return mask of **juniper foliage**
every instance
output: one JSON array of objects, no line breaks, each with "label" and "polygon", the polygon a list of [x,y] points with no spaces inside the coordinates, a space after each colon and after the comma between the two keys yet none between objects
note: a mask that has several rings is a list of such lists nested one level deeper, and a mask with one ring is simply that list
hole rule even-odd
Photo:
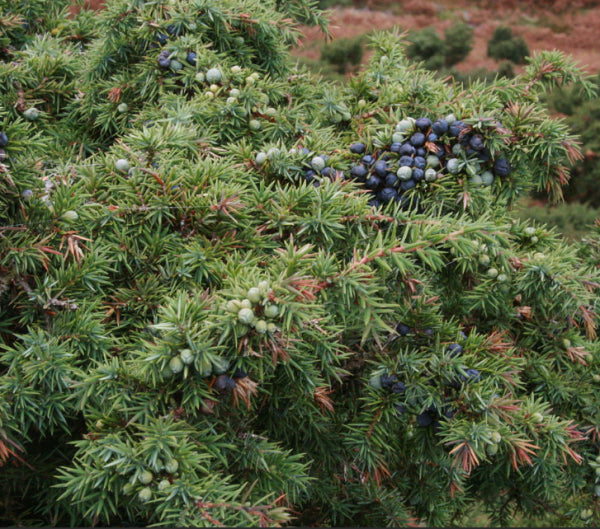
[{"label": "juniper foliage", "polygon": [[[557,198],[579,149],[562,120],[550,117],[538,100],[547,86],[589,81],[559,52],[545,52],[532,59],[524,75],[468,88],[444,83],[406,59],[400,33],[375,33],[370,66],[343,86],[329,86],[292,64],[286,50],[299,34],[294,20],[325,25],[313,1],[173,0],[166,3],[111,0],[99,14],[55,15],[41,0],[29,2],[31,13],[3,2],[0,119],[3,159],[0,169],[0,441],[2,522],[17,525],[267,525],[396,526],[423,521],[430,525],[459,524],[477,501],[495,522],[505,524],[514,516],[548,514],[560,525],[597,524],[600,376],[596,336],[598,275],[594,256],[568,244],[544,225],[527,225],[511,218],[510,204],[529,189],[547,190]],[[389,153],[400,122],[414,129],[413,117],[433,120],[452,114],[464,122],[466,133],[484,139],[490,162],[460,150],[451,173],[447,151],[430,180],[421,180],[398,199],[376,207],[362,182],[347,177],[361,157],[348,148],[359,140],[369,154]],[[479,172],[497,159],[505,159],[494,178],[483,181]],[[35,34],[12,30],[17,22],[35,26]]]}]

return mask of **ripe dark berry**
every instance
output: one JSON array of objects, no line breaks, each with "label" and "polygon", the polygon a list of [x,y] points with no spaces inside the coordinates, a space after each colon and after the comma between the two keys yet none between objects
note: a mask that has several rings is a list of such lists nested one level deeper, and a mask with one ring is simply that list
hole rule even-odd
[{"label": "ripe dark berry", "polygon": [[388,172],[385,178],[385,186],[389,188],[396,186],[398,182],[398,179],[395,173],[389,173]]},{"label": "ripe dark berry", "polygon": [[415,154],[415,147],[408,143],[403,143],[398,153],[402,156],[406,155],[407,156],[411,156]]},{"label": "ripe dark berry", "polygon": [[420,117],[422,118],[418,118],[415,122],[415,126],[420,130],[424,132],[425,131],[432,125],[432,123],[430,119],[426,117]]},{"label": "ripe dark berry", "polygon": [[190,65],[195,66],[196,64],[196,53],[194,52],[188,52],[186,59],[186,60]]},{"label": "ripe dark berry", "polygon": [[402,146],[402,144],[397,142],[396,143],[392,143],[390,147],[390,151],[394,153],[399,153]]},{"label": "ripe dark berry", "polygon": [[412,174],[412,179],[416,182],[423,180],[424,176],[424,170],[419,168],[414,168]]},{"label": "ripe dark berry", "polygon": [[405,414],[407,410],[405,405],[397,404],[395,404],[394,407],[396,411],[396,416],[401,416]]},{"label": "ripe dark berry", "polygon": [[427,162],[425,158],[421,156],[416,156],[414,159],[414,167],[421,169],[425,169],[427,165]]},{"label": "ripe dark berry", "polygon": [[495,175],[501,177],[505,177],[509,175],[511,171],[511,166],[506,158],[501,158],[496,160],[494,164],[493,171]]},{"label": "ripe dark berry", "polygon": [[467,335],[462,331],[459,332],[459,333],[462,340],[467,340]]},{"label": "ripe dark berry", "polygon": [[388,172],[388,168],[386,163],[384,160],[380,160],[375,163],[374,168],[375,171],[378,176],[384,178]]},{"label": "ripe dark berry", "polygon": [[454,121],[449,127],[449,131],[450,135],[454,137],[458,137],[463,130],[466,129],[467,125],[464,122],[460,121]]},{"label": "ripe dark berry", "polygon": [[484,143],[483,138],[480,134],[473,135],[469,142],[469,145],[473,150],[478,151],[482,151],[485,147]]},{"label": "ripe dark berry", "polygon": [[433,133],[429,133],[429,134],[427,137],[427,141],[430,142],[434,142],[438,140],[438,135],[432,132]]},{"label": "ripe dark berry", "polygon": [[314,170],[310,169],[309,169],[305,171],[304,176],[305,180],[309,183],[313,181],[316,175],[316,173]]},{"label": "ripe dark berry", "polygon": [[452,358],[462,355],[463,351],[463,349],[461,345],[457,343],[453,343],[448,346],[446,350]]},{"label": "ripe dark berry", "polygon": [[484,149],[478,152],[477,155],[478,159],[484,162],[488,162],[491,158],[491,154],[489,150],[490,149],[485,148]]},{"label": "ripe dark berry", "polygon": [[431,425],[433,422],[433,418],[431,414],[427,411],[424,411],[416,417],[417,424],[422,427],[426,427]]},{"label": "ripe dark berry", "polygon": [[3,148],[7,146],[9,141],[7,136],[6,133],[0,131],[0,148]]},{"label": "ripe dark berry", "polygon": [[326,167],[324,167],[321,171],[321,175],[326,177],[330,177],[332,172],[332,168],[328,166]]},{"label": "ripe dark berry", "polygon": [[411,330],[410,327],[405,324],[401,322],[400,322],[396,325],[395,329],[397,333],[401,336],[405,336],[409,334],[410,334]]},{"label": "ripe dark berry", "polygon": [[401,191],[407,191],[410,189],[414,188],[416,185],[416,184],[415,180],[411,179],[412,180],[409,180],[401,182],[400,187]]},{"label": "ripe dark berry", "polygon": [[427,155],[427,151],[425,148],[421,147],[416,149],[415,153],[417,156],[424,157]]},{"label": "ripe dark berry", "polygon": [[362,163],[369,166],[374,164],[375,162],[375,158],[371,155],[365,155],[361,160]]},{"label": "ripe dark berry", "polygon": [[434,122],[431,127],[433,132],[439,136],[440,136],[448,132],[448,130],[449,126],[447,121],[443,119],[441,119]]},{"label": "ripe dark berry", "polygon": [[391,390],[393,393],[400,394],[404,394],[406,391],[406,387],[404,383],[400,382],[396,382],[391,386]]},{"label": "ripe dark berry", "polygon": [[377,199],[384,204],[396,199],[398,194],[397,190],[392,187],[384,187],[377,195]]},{"label": "ripe dark berry", "polygon": [[391,388],[398,380],[396,376],[395,375],[391,375],[387,373],[383,373],[381,376],[381,386],[384,388]]},{"label": "ripe dark berry", "polygon": [[362,182],[364,182],[366,177],[368,173],[368,171],[363,165],[359,165],[352,168],[350,173],[352,177]]},{"label": "ripe dark berry", "polygon": [[423,133],[417,132],[411,136],[410,140],[409,140],[411,144],[415,147],[420,147],[424,145],[425,141],[425,137]]},{"label": "ripe dark berry", "polygon": [[468,147],[470,141],[472,137],[472,135],[467,133],[463,134],[462,134],[459,139],[461,145],[465,146],[463,147]]},{"label": "ripe dark berry", "polygon": [[176,34],[178,33],[177,29],[175,25],[169,25],[166,29],[169,34],[172,35]]},{"label": "ripe dark berry", "polygon": [[162,45],[166,44],[168,39],[169,38],[165,35],[161,33],[158,33],[156,36],[156,40]]},{"label": "ripe dark berry", "polygon": [[370,175],[365,182],[365,187],[369,188],[367,189],[375,190],[381,185],[382,181],[379,177],[375,175]]},{"label": "ripe dark berry", "polygon": [[365,144],[361,143],[355,143],[350,146],[350,151],[355,154],[360,154],[364,153],[366,148]]},{"label": "ripe dark berry", "polygon": [[368,205],[375,208],[379,208],[381,205],[381,203],[376,199],[371,199],[368,203]]},{"label": "ripe dark berry", "polygon": [[412,167],[414,163],[414,159],[412,157],[408,156],[402,156],[399,161],[399,165],[402,166]]},{"label": "ripe dark berry", "polygon": [[477,382],[481,381],[481,375],[479,371],[475,369],[469,369],[465,372],[468,376],[468,381]]},{"label": "ripe dark berry", "polygon": [[219,375],[215,380],[214,386],[216,390],[223,391],[231,391],[235,388],[236,384],[234,379],[227,375]]},{"label": "ripe dark berry", "polygon": [[248,376],[247,372],[239,368],[236,368],[236,369],[232,375],[233,378],[244,378]]}]

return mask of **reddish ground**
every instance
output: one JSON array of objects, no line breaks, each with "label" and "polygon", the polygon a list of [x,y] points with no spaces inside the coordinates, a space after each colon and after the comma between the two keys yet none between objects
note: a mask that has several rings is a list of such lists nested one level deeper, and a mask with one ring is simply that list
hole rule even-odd
[{"label": "reddish ground", "polygon": [[[559,13],[548,8],[510,7],[512,3],[501,0],[487,2],[487,6],[468,4],[464,0],[446,1],[409,0],[402,2],[387,1],[384,10],[373,11],[366,8],[336,8],[331,11],[330,29],[334,38],[352,37],[374,30],[382,30],[397,26],[406,29],[420,29],[432,24],[442,36],[445,28],[456,21],[463,20],[474,28],[474,45],[469,57],[456,67],[464,71],[477,68],[497,69],[497,63],[486,56],[487,42],[498,25],[507,25],[526,40],[531,52],[549,49],[558,49],[570,55],[586,70],[591,73],[600,72],[600,1],[587,1],[587,7],[567,7]],[[305,38],[293,54],[316,60],[320,58],[320,44],[325,41],[319,31],[313,28],[304,28]]]}]

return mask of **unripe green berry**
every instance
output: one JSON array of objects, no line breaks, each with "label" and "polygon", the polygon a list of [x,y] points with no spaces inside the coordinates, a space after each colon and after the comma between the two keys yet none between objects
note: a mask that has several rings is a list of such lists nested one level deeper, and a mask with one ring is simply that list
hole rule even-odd
[{"label": "unripe green berry", "polygon": [[134,489],[133,485],[132,484],[128,482],[129,483],[125,483],[122,488],[122,493],[126,495],[129,495],[133,493]]},{"label": "unripe green berry", "polygon": [[211,91],[207,91],[203,94],[209,99],[213,99],[214,97],[214,93]]},{"label": "unripe green berry", "polygon": [[536,244],[539,240],[539,239],[536,235],[532,236],[530,240],[532,244]]},{"label": "unripe green berry", "polygon": [[498,280],[496,281],[503,283],[507,281],[508,279],[507,275],[502,273],[503,274],[499,274],[496,279]]},{"label": "unripe green berry", "polygon": [[536,228],[531,226],[526,228],[525,228],[524,232],[526,236],[530,237],[534,235],[536,231]]},{"label": "unripe green berry", "polygon": [[449,160],[448,159],[446,166],[447,171],[452,174],[456,174],[459,172],[460,168],[460,162],[457,158],[453,158]]},{"label": "unripe green berry", "polygon": [[538,412],[536,412],[531,415],[531,417],[532,421],[537,424],[543,422],[544,418],[542,414]]},{"label": "unripe green berry", "polygon": [[414,120],[408,119],[402,119],[396,126],[396,131],[399,132],[405,132],[412,128],[413,126]]},{"label": "unripe green berry", "polygon": [[119,113],[123,113],[127,112],[129,108],[127,104],[128,103],[122,103],[118,105],[117,109]]},{"label": "unripe green berry", "polygon": [[252,307],[252,302],[248,299],[243,299],[240,303],[240,308],[246,308],[251,309]]},{"label": "unripe green berry", "polygon": [[115,166],[118,171],[125,173],[129,171],[130,167],[128,160],[124,159],[119,159],[115,162]]},{"label": "unripe green berry", "polygon": [[491,186],[494,180],[494,176],[492,172],[488,171],[484,171],[480,176],[482,183],[485,186]]},{"label": "unripe green berry", "polygon": [[493,431],[490,436],[492,442],[497,444],[501,442],[502,438],[501,434],[499,432],[495,431]]},{"label": "unripe green berry", "polygon": [[179,465],[177,460],[173,459],[169,459],[164,465],[165,471],[170,474],[171,474],[175,473],[178,469]]},{"label": "unripe green berry", "polygon": [[254,312],[249,308],[244,308],[239,311],[238,315],[238,319],[240,322],[248,325],[252,323],[254,319]]},{"label": "unripe green berry", "polygon": [[253,119],[254,120],[250,120],[249,125],[250,129],[256,131],[260,130],[261,129],[261,125],[260,121]]},{"label": "unripe green berry", "polygon": [[439,167],[440,163],[438,156],[434,155],[428,155],[426,159],[427,165],[427,166],[431,168],[435,168]]},{"label": "unripe green berry", "polygon": [[170,68],[174,71],[179,71],[183,68],[183,64],[179,61],[175,59],[172,59],[170,63]]},{"label": "unripe green berry", "polygon": [[325,166],[325,162],[322,157],[318,156],[316,156],[311,160],[311,164],[312,168],[316,171],[321,171]]},{"label": "unripe green berry", "polygon": [[189,349],[184,349],[180,351],[180,354],[181,360],[184,364],[188,365],[192,363],[194,359],[194,353]]},{"label": "unripe green berry", "polygon": [[397,171],[397,175],[399,179],[403,181],[407,181],[411,179],[412,175],[412,168],[407,166],[401,166]]},{"label": "unripe green berry", "polygon": [[375,374],[370,377],[369,381],[369,385],[374,388],[376,389],[380,389],[382,388],[381,379],[381,374]]},{"label": "unripe green berry", "polygon": [[237,102],[236,98],[232,97],[228,97],[226,101],[227,104],[232,105],[236,103]]},{"label": "unripe green berry", "polygon": [[258,152],[255,158],[255,163],[258,165],[262,165],[266,162],[267,158],[268,157],[266,153],[262,152]]},{"label": "unripe green berry", "polygon": [[545,255],[545,254],[540,252],[536,252],[533,256],[534,259],[537,260],[544,260],[546,256]]},{"label": "unripe green berry", "polygon": [[490,257],[486,254],[481,254],[478,259],[479,263],[483,266],[485,266],[489,265],[491,261]]},{"label": "unripe green berry", "polygon": [[218,92],[219,88],[219,86],[215,84],[211,84],[208,89],[214,93]]},{"label": "unripe green berry", "polygon": [[366,101],[364,99],[360,99],[357,103],[357,106],[360,108],[362,108],[366,106]]},{"label": "unripe green berry", "polygon": [[205,76],[203,72],[197,72],[195,76],[195,80],[198,82],[204,82],[205,80]]},{"label": "unripe green berry", "polygon": [[483,184],[483,182],[480,176],[476,174],[471,178],[470,179],[470,183],[474,186],[479,186]]},{"label": "unripe green berry", "polygon": [[30,121],[34,121],[38,119],[40,112],[37,108],[33,107],[31,107],[24,111],[23,115],[26,119]]},{"label": "unripe green berry", "polygon": [[435,169],[431,168],[430,168],[425,171],[425,181],[429,182],[433,182],[437,180],[437,173]]},{"label": "unripe green berry", "polygon": [[572,346],[572,344],[570,340],[566,338],[565,337],[562,341],[562,345],[564,349],[567,349]]},{"label": "unripe green berry", "polygon": [[[231,67],[231,72],[234,73],[240,73],[242,70],[241,66],[235,65]],[[242,45],[243,43],[243,38],[242,40]]]},{"label": "unripe green berry", "polygon": [[268,329],[266,321],[261,319],[262,320],[258,320],[255,324],[255,329],[258,333],[262,334],[266,333]]},{"label": "unripe green berry", "polygon": [[270,333],[274,333],[277,329],[276,325],[274,323],[270,322],[268,323],[267,324],[267,332]]},{"label": "unripe green berry", "polygon": [[152,482],[154,476],[153,475],[151,471],[145,470],[140,474],[138,478],[139,482],[145,485],[146,485]]},{"label": "unripe green berry", "polygon": [[581,520],[586,521],[592,518],[593,514],[593,511],[590,509],[584,509],[580,512],[580,516]]},{"label": "unripe green berry", "polygon": [[78,219],[78,215],[76,211],[71,210],[67,210],[69,211],[65,211],[61,216],[61,219],[67,222],[72,222]]},{"label": "unripe green berry", "polygon": [[270,304],[265,307],[264,312],[265,317],[272,318],[273,318],[277,317],[279,313],[279,309],[278,305],[272,304]]},{"label": "unripe green berry", "polygon": [[265,280],[261,281],[260,281],[257,286],[261,292],[262,295],[264,296],[268,294],[269,290],[269,282]]},{"label": "unripe green berry", "polygon": [[486,273],[488,277],[493,279],[497,277],[499,273],[497,269],[495,268],[489,268]]},{"label": "unripe green berry", "polygon": [[272,118],[276,116],[277,112],[276,108],[270,107],[265,110],[265,115]]},{"label": "unripe green berry", "polygon": [[445,119],[449,125],[453,123],[457,120],[456,116],[452,113],[445,117]]},{"label": "unripe green berry", "polygon": [[138,499],[142,502],[147,502],[151,500],[152,496],[152,491],[149,487],[145,487],[138,492]]},{"label": "unripe green berry", "polygon": [[169,366],[170,370],[175,374],[179,373],[184,369],[184,365],[181,358],[178,356],[176,356],[170,359]]},{"label": "unripe green berry", "polygon": [[406,137],[406,133],[400,132],[396,131],[398,132],[394,132],[392,136],[392,143],[400,143],[404,141]]},{"label": "unripe green berry", "polygon": [[247,298],[253,303],[258,303],[262,297],[260,289],[256,287],[251,287],[247,292]]},{"label": "unripe green berry", "polygon": [[222,78],[222,74],[220,69],[216,68],[210,68],[206,73],[205,77],[207,82],[213,84],[211,83],[216,83],[220,82]]},{"label": "unripe green berry", "polygon": [[169,487],[170,483],[171,482],[167,479],[162,479],[158,484],[157,489],[160,491],[162,491]]},{"label": "unripe green berry", "polygon": [[486,446],[486,451],[488,455],[492,456],[497,454],[499,448],[498,444],[490,444]]},{"label": "unripe green berry", "polygon": [[231,313],[236,314],[238,313],[241,308],[243,308],[240,301],[238,300],[229,300],[226,305],[226,310]]}]

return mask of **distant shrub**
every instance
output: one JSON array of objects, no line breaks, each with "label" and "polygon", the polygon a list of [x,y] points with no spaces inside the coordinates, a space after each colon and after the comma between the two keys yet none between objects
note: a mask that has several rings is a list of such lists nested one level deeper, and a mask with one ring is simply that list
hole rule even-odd
[{"label": "distant shrub", "polygon": [[360,64],[363,56],[363,40],[360,36],[356,38],[347,38],[336,40],[323,46],[321,50],[321,60],[330,64],[338,73],[343,74]]},{"label": "distant shrub", "polygon": [[445,31],[444,53],[446,66],[451,66],[465,59],[471,51],[473,43],[473,29],[462,21],[461,23],[450,25]]},{"label": "distant shrub", "polygon": [[507,59],[516,64],[521,64],[525,63],[525,58],[529,56],[529,49],[524,39],[514,35],[511,28],[503,26],[498,26],[492,37],[488,42],[487,52],[488,56],[497,60]]},{"label": "distant shrub", "polygon": [[423,62],[425,67],[431,70],[441,68],[445,62],[445,51],[444,42],[437,33],[434,27],[429,26],[419,31],[415,31],[410,34],[408,39],[409,44],[406,50],[407,56],[413,59]]}]

